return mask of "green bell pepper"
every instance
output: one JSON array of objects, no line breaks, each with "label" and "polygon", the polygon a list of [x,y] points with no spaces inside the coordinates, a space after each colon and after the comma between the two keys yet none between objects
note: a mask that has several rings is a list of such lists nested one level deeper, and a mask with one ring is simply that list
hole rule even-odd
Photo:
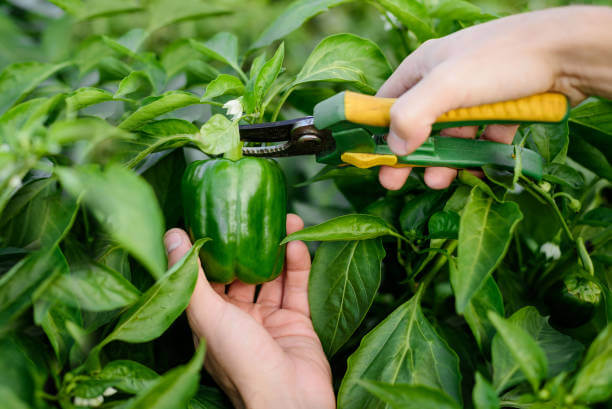
[{"label": "green bell pepper", "polygon": [[545,299],[550,309],[552,323],[560,327],[569,328],[574,328],[583,325],[592,319],[598,306],[601,303],[602,295],[599,285],[583,272],[581,273],[572,273],[557,282],[546,292]]},{"label": "green bell pepper", "polygon": [[213,159],[194,162],[188,166],[182,180],[182,194],[185,216],[185,222],[192,240],[207,237],[212,239],[203,246],[200,252],[200,256],[207,278],[214,282],[229,283],[237,279],[247,283],[256,284],[272,280],[280,274],[284,260],[285,246],[278,246],[286,234],[286,185],[284,175],[277,163],[269,159],[245,157],[236,161],[225,159]]}]

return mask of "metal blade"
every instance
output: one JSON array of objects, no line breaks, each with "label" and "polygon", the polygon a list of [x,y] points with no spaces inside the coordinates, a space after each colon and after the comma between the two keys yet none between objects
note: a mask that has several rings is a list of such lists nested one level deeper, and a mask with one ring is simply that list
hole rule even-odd
[{"label": "metal blade", "polygon": [[291,131],[296,123],[305,120],[313,118],[311,117],[303,117],[289,120],[248,125],[241,125],[239,128],[241,140],[253,142],[273,142],[288,141],[291,136]]}]

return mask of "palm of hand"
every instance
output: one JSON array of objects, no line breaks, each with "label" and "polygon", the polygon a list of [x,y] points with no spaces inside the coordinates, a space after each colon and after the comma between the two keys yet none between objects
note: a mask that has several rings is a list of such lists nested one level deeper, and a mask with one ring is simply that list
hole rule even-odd
[{"label": "palm of hand", "polygon": [[[279,393],[288,393],[287,398],[298,406],[309,407],[334,407],[333,392],[331,388],[331,371],[309,317],[299,312],[277,306],[244,301],[223,294],[224,304],[222,318],[233,323],[232,328],[227,328],[227,336],[237,340],[239,335],[242,342],[229,348],[225,348],[226,344],[213,355],[233,354],[232,363],[236,367],[244,367],[243,378],[238,386],[224,374],[218,378],[213,374],[223,374],[227,360],[209,359],[206,363],[206,368],[223,387],[229,395],[242,396],[239,403],[233,400],[237,407],[246,401],[250,403],[256,401],[258,393],[268,388],[260,386],[262,380],[269,379],[267,387]],[[318,403],[298,402],[301,396],[306,395],[310,398],[323,398]],[[279,390],[284,385],[291,385],[292,390]],[[259,379],[252,378],[248,372],[250,368],[254,369],[253,375]],[[272,407],[267,402],[266,407]]]},{"label": "palm of hand", "polygon": [[[334,408],[335,404],[330,368],[310,318],[307,292],[310,258],[307,248],[302,242],[292,242],[287,245],[285,269],[278,278],[262,285],[255,301],[255,286],[237,281],[227,286],[216,283],[209,283],[201,269],[187,312],[187,316],[195,338],[205,338],[207,343],[205,367],[230,398],[236,407],[249,407],[284,408],[299,407]],[[189,239],[183,231],[173,228],[172,234],[179,233],[182,243],[168,255],[170,265],[176,262],[190,249]],[[296,215],[287,215],[287,233],[299,230],[304,224]]]}]

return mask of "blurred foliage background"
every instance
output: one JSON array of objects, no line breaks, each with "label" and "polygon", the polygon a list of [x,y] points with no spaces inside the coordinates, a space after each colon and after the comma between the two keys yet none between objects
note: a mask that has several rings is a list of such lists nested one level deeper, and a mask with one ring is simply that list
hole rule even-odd
[{"label": "blurred foliage background", "polygon": [[[118,38],[135,28],[145,28],[150,21],[150,17],[140,11],[78,21],[53,4],[44,0],[0,0],[0,70],[10,64],[22,61],[61,62],[73,58],[84,39],[94,35],[106,35],[112,38]],[[279,160],[288,178],[290,203],[289,210],[298,213],[308,225],[317,224],[333,217],[369,207],[369,212],[385,216],[385,212],[397,212],[403,202],[413,197],[405,192],[387,193],[379,186],[375,170],[360,171],[359,178],[350,177],[345,180],[328,180],[305,186],[299,186],[322,168],[311,156]],[[316,45],[325,37],[340,32],[353,33],[371,40],[379,45],[393,67],[418,46],[418,39],[411,33],[394,27],[393,16],[386,14],[377,4],[367,1],[355,1],[334,8],[317,16],[284,38],[286,52],[284,66],[288,72],[296,73]],[[222,31],[230,31],[238,36],[242,53],[291,2],[284,0],[207,0],[207,4],[220,9],[219,15],[170,25],[155,31],[140,49],[160,55],[170,44],[181,38],[194,38],[205,40]],[[333,362],[335,373],[343,374],[346,358],[359,342],[362,336],[405,299],[392,295],[397,283],[404,279],[402,268],[390,261],[384,266],[388,275],[374,302],[373,311]],[[610,4],[610,0],[575,2],[563,0],[476,0],[471,2],[481,8],[484,13],[500,16],[573,3]],[[179,109],[171,117],[186,118],[201,126],[217,108],[201,105]],[[191,341],[185,329],[186,322],[177,322],[178,330],[166,332],[155,346],[190,345]],[[43,83],[32,96],[47,96],[73,90],[64,83],[51,79]],[[295,93],[283,115],[289,117],[311,114],[306,107],[300,112],[300,93]],[[111,116],[107,111],[120,102],[110,101],[86,109],[86,115]],[[376,208],[375,200],[386,194],[390,196],[397,195],[397,208]],[[447,22],[436,27],[438,34],[451,33],[463,27],[460,21]],[[171,368],[177,360],[156,349],[157,360],[169,358],[155,368],[161,371]],[[434,290],[447,297],[450,292],[450,284],[445,283]],[[178,361],[185,361],[191,354],[187,347],[183,352],[177,348]],[[103,87],[112,92],[116,91],[119,81],[104,83]],[[413,187],[422,185],[416,170],[409,183]],[[142,351],[137,346],[124,346],[133,357]],[[124,5],[138,2],[134,0],[100,0]],[[326,84],[317,86],[328,88],[332,93],[344,86]],[[423,0],[432,9],[439,0]],[[85,77],[74,88],[90,85]],[[204,87],[189,89],[202,96]],[[166,220],[169,227],[177,221]],[[181,7],[181,0],[174,0],[177,6]],[[190,150],[193,157],[199,154],[194,150]],[[250,63],[251,55],[244,63]],[[435,305],[440,309],[448,307]]]},{"label": "blurred foliage background", "polygon": [[[0,69],[11,63],[22,61],[32,61],[59,62],[70,58],[81,40],[93,35],[106,35],[116,38],[137,27],[146,27],[148,16],[141,12],[114,15],[108,18],[99,18],[67,24],[73,18],[54,5],[45,0],[1,0],[0,7]],[[394,67],[419,44],[411,33],[404,37],[398,30],[392,30],[392,23],[377,4],[364,0],[341,5],[317,16],[284,39],[286,52],[284,65],[288,72],[297,72],[316,44],[328,35],[341,32],[353,33],[371,40],[378,44]],[[176,39],[192,37],[206,39],[221,31],[230,31],[239,36],[241,50],[245,50],[263,31],[292,2],[287,0],[207,0],[210,4],[228,12],[227,14],[174,24],[158,30],[148,38],[142,49],[159,53]],[[315,174],[320,167],[312,158],[293,158],[280,161],[288,177],[291,199],[290,210],[298,213],[304,218],[307,225],[316,224],[335,216],[345,214],[350,205],[340,193],[332,181],[325,181],[301,188],[290,188]],[[477,0],[471,1],[485,12],[500,16],[526,11],[576,3],[591,4],[610,4],[607,0],[577,2],[565,0]],[[374,175],[370,175],[369,189],[380,190]],[[455,22],[455,26],[443,28],[447,32],[453,32],[460,28],[460,22]],[[428,7],[433,7],[439,0],[424,0]],[[285,115],[301,115],[310,113],[287,111]]]}]

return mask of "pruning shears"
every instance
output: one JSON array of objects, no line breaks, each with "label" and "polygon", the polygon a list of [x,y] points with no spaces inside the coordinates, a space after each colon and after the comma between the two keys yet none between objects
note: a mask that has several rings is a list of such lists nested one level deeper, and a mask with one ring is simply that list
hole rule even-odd
[{"label": "pruning shears", "polygon": [[[242,141],[278,144],[262,146],[246,146],[242,148],[245,156],[278,157],[315,154],[317,162],[341,166],[351,165],[361,168],[368,168],[382,165],[396,167],[439,166],[457,168],[479,168],[486,165],[512,171],[520,157],[522,173],[539,181],[543,173],[543,159],[539,154],[526,148],[483,140],[445,137],[434,131],[426,142],[410,155],[398,156],[392,153],[385,141],[390,121],[390,109],[396,99],[375,97],[347,91],[335,95],[317,104],[314,109],[314,115],[290,120],[240,126],[240,136]],[[569,103],[564,95],[556,93],[543,93],[522,98],[449,111],[438,118],[432,130],[459,126],[507,123],[560,123],[568,119]]]}]

